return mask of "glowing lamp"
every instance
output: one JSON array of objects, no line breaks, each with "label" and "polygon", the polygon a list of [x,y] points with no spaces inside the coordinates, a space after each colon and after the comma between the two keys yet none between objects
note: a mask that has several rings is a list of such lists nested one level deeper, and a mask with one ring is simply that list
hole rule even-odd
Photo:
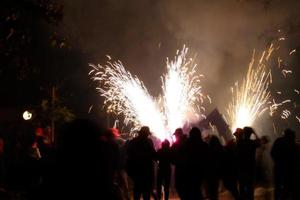
[{"label": "glowing lamp", "polygon": [[23,112],[23,116],[22,114],[24,120],[26,120],[26,121],[31,119],[32,117],[32,113],[26,110],[26,111]]}]

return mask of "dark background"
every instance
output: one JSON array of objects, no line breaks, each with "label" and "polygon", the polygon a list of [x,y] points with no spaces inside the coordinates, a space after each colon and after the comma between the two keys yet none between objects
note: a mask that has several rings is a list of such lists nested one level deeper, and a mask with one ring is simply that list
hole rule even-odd
[{"label": "dark background", "polygon": [[[39,105],[42,100],[51,96],[51,88],[54,84],[58,89],[57,93],[65,103],[78,117],[90,117],[98,120],[109,120],[104,112],[101,98],[94,88],[96,84],[91,81],[88,73],[90,69],[87,63],[100,64],[105,64],[107,54],[116,60],[121,60],[127,69],[142,80],[151,93],[156,97],[161,91],[161,82],[160,77],[165,71],[166,57],[173,58],[177,49],[181,49],[185,43],[189,48],[189,56],[196,59],[198,73],[206,75],[202,82],[204,92],[210,95],[212,99],[212,104],[207,106],[208,112],[217,106],[223,114],[231,98],[230,88],[237,80],[241,81],[247,70],[254,48],[258,55],[272,43],[282,37],[286,37],[285,41],[280,42],[281,49],[274,56],[274,73],[272,89],[273,94],[276,99],[292,99],[293,103],[286,107],[293,112],[288,120],[280,120],[281,109],[271,120],[265,114],[262,121],[272,125],[273,121],[279,129],[289,126],[299,131],[300,124],[294,117],[300,115],[299,108],[299,95],[295,94],[294,89],[299,89],[299,71],[300,2],[296,0],[228,0],[224,1],[214,0],[127,0],[65,0],[57,3],[63,6],[62,12],[54,22],[39,14],[35,15],[30,10],[22,14],[21,26],[28,23],[31,37],[30,45],[21,48],[28,59],[25,76],[21,79],[14,75],[20,73],[20,66],[14,67],[10,59],[5,63],[1,65],[1,107],[26,107],[34,105]],[[278,55],[284,60],[285,68],[293,70],[292,74],[285,79],[276,68]],[[18,1],[10,1],[15,4],[2,5],[2,21]],[[289,57],[289,52],[294,49],[298,51]],[[20,2],[42,2],[32,0]],[[276,91],[283,92],[279,97]],[[92,105],[91,113],[87,112]],[[17,77],[15,81],[12,77]],[[259,129],[263,130],[258,124]]]}]

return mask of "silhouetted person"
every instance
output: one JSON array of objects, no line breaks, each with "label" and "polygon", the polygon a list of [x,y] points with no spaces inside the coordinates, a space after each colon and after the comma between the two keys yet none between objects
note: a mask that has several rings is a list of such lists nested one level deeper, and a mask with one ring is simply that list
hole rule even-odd
[{"label": "silhouetted person", "polygon": [[[256,153],[256,148],[260,146],[260,141],[257,136],[253,129],[250,127],[244,127],[243,130],[243,134],[244,138],[237,143],[238,159],[239,178],[239,182],[240,198],[244,200],[250,200],[254,199],[254,183],[255,179]],[[253,133],[257,139],[251,141],[250,137]]]},{"label": "silhouetted person", "polygon": [[29,128],[29,129],[25,131],[23,137],[20,157],[20,161],[19,165],[20,175],[19,177],[21,182],[21,190],[26,190],[24,191],[23,191],[26,197],[26,198],[30,198],[33,193],[38,189],[40,181],[41,176],[40,169],[40,159],[41,157],[40,152],[37,146],[36,145],[36,137],[32,128]]},{"label": "silhouetted person", "polygon": [[205,143],[202,139],[201,131],[196,127],[193,127],[190,131],[189,133],[189,137],[186,143],[186,167],[185,171],[186,179],[186,190],[187,198],[185,199],[192,200],[196,200],[203,199],[201,187],[206,173],[207,175],[208,156],[209,152],[207,143]]},{"label": "silhouetted person", "polygon": [[[61,133],[62,137],[58,147],[57,165],[56,178],[52,189],[48,189],[52,192],[46,196],[50,199],[117,199],[114,194],[113,185],[113,179],[116,169],[116,163],[115,159],[117,153],[110,143],[100,137],[105,133],[103,129],[93,122],[85,119],[77,119],[67,125],[64,131]],[[49,195],[53,193],[54,197]]]},{"label": "silhouetted person", "polygon": [[180,198],[180,199],[185,200],[186,198],[186,178],[186,174],[185,176],[186,170],[186,155],[185,148],[187,140],[187,137],[183,134],[183,130],[181,128],[177,128],[174,133],[176,139],[171,148],[172,156],[172,162],[175,166],[175,186],[177,193]]},{"label": "silhouetted person", "polygon": [[127,155],[128,155],[127,162],[127,171],[128,175],[132,178],[134,185],[134,200],[139,200],[142,195],[144,200],[150,200],[150,195],[152,190],[154,174],[154,169],[153,162],[155,158],[155,151],[152,140],[147,137],[151,134],[149,128],[145,126],[139,130],[139,135],[131,140],[128,144]]},{"label": "silhouetted person", "polygon": [[268,136],[263,136],[261,137],[260,138],[260,142],[261,144],[259,148],[257,148],[256,153],[256,185],[264,187],[268,185],[269,184],[269,180],[270,174],[267,173],[272,170],[270,167],[271,158],[269,155],[270,151],[269,153],[270,148],[268,142],[269,144],[269,140]]},{"label": "silhouetted person", "polygon": [[45,142],[45,137],[43,133],[41,128],[38,128],[35,135],[35,141],[33,145],[33,146],[38,154],[39,159],[38,160],[39,164],[38,169],[40,178],[39,183],[39,188],[31,193],[30,195],[30,199],[39,199],[45,195],[49,192],[47,188],[51,187],[51,184],[53,184],[53,178],[55,174],[55,171],[54,173],[56,159],[55,158],[55,149],[50,144]]},{"label": "silhouetted person", "polygon": [[117,168],[116,171],[114,178],[114,184],[117,191],[116,192],[119,196],[127,200],[129,200],[130,199],[127,179],[127,175],[125,171],[126,152],[125,145],[125,140],[120,137],[120,133],[118,129],[114,128],[108,128],[110,129],[106,130],[105,139],[110,143],[112,147],[116,149],[119,153],[115,159]]},{"label": "silhouetted person", "polygon": [[13,194],[20,195],[21,198],[29,199],[33,193],[37,191],[40,185],[40,180],[41,176],[40,169],[40,155],[39,150],[35,144],[35,137],[34,130],[32,126],[27,126],[23,130],[19,132],[12,150],[15,152],[11,155],[10,162],[7,174],[8,181],[7,184],[8,188]]},{"label": "silhouetted person", "polygon": [[207,182],[208,186],[208,192],[210,200],[217,200],[218,198],[218,193],[219,183],[221,179],[223,171],[224,163],[224,151],[223,147],[220,142],[218,137],[214,135],[210,137],[208,145],[209,145],[208,172]]},{"label": "silhouetted person", "polygon": [[169,199],[169,190],[171,175],[171,154],[170,143],[168,140],[164,140],[162,143],[162,148],[158,150],[157,155],[158,165],[157,184],[157,191],[158,199],[160,200],[161,198],[161,188],[163,185],[164,189],[164,199],[167,200]]},{"label": "silhouetted person", "polygon": [[296,179],[295,179],[297,171],[297,150],[295,140],[295,132],[290,129],[286,129],[282,137],[276,139],[274,143],[271,151],[271,155],[273,159],[274,163],[274,171],[275,193],[275,200],[288,199],[295,199],[294,195],[296,184]]},{"label": "silhouetted person", "polygon": [[232,134],[235,136],[235,139],[231,140],[226,144],[225,149],[224,161],[223,182],[225,188],[230,191],[232,195],[236,200],[239,199],[238,184],[238,172],[237,143],[242,139],[243,135],[243,129],[239,128]]}]

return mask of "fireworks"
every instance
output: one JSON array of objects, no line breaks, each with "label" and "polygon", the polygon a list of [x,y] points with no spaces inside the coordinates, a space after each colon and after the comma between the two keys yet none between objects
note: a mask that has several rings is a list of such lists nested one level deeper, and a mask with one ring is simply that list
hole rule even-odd
[{"label": "fireworks", "polygon": [[289,55],[291,55],[296,52],[296,49],[295,49],[291,51],[290,51]]},{"label": "fireworks", "polygon": [[165,138],[164,119],[155,100],[153,98],[148,92],[144,85],[137,77],[133,77],[130,72],[126,71],[123,65],[120,61],[116,62],[111,62],[109,60],[105,66],[100,65],[96,66],[91,64],[90,65],[94,69],[89,73],[93,75],[93,79],[100,82],[101,86],[97,88],[100,93],[105,99],[104,103],[106,106],[107,112],[112,112],[118,114],[123,114],[125,118],[124,123],[125,121],[126,126],[129,122],[133,122],[133,127],[132,131],[138,129],[142,125],[147,125],[156,133],[157,137],[161,138]]},{"label": "fireworks", "polygon": [[291,113],[289,110],[285,109],[285,111],[284,109],[281,115],[281,118],[284,119],[288,119],[290,117]]},{"label": "fireworks", "polygon": [[242,85],[236,83],[234,88],[232,88],[233,98],[227,109],[228,120],[232,130],[234,130],[239,127],[249,126],[253,125],[255,119],[265,112],[268,108],[267,104],[270,100],[271,94],[269,90],[269,86],[272,81],[271,70],[267,69],[266,65],[274,49],[272,44],[269,49],[263,52],[259,60],[257,62],[255,59],[255,51],[253,54],[251,62],[249,64],[248,71],[246,76],[243,80]]},{"label": "fireworks", "polygon": [[[272,82],[272,76],[271,69],[267,65],[272,53],[275,49],[272,44],[267,50],[263,52],[259,60],[257,62],[255,59],[255,51],[253,54],[251,62],[249,64],[248,71],[246,76],[243,80],[242,85],[236,83],[234,88],[232,88],[233,98],[227,109],[228,120],[232,131],[239,127],[252,126],[255,120],[268,110],[271,117],[277,111],[279,107],[292,102],[289,98],[278,103],[272,97],[271,92],[269,87]],[[281,119],[287,119],[292,115],[291,111],[287,109],[283,109],[280,115]],[[282,69],[281,72],[286,79],[288,74],[292,74],[292,70]],[[277,57],[279,70],[282,66],[281,63],[283,62],[281,58]],[[291,55],[297,51],[295,49],[289,53]],[[279,95],[284,94],[280,91],[275,92]],[[299,93],[297,89],[293,90],[297,93]],[[277,46],[276,50],[280,48]]]},{"label": "fireworks", "polygon": [[179,127],[185,124],[187,120],[199,119],[198,113],[195,109],[198,104],[198,100],[202,100],[202,95],[201,90],[200,81],[199,77],[195,75],[195,69],[196,65],[192,63],[192,59],[186,61],[187,48],[183,48],[180,54],[175,57],[174,61],[169,62],[167,59],[167,73],[162,77],[163,87],[162,85],[164,105],[163,107],[166,119],[167,124],[167,129],[172,131]]},{"label": "fireworks", "polygon": [[288,74],[292,74],[292,71],[290,70],[283,69],[282,72],[283,76],[286,78]]},{"label": "fireworks", "polygon": [[296,116],[295,116],[298,122],[300,123],[300,117]]},{"label": "fireworks", "polygon": [[[269,108],[271,117],[279,107],[287,103],[291,103],[291,100],[289,99],[283,101],[279,103],[276,103],[274,99],[272,100],[274,101],[268,103],[272,103],[271,104]],[[281,118],[283,119],[282,116]]]},{"label": "fireworks", "polygon": [[[124,124],[132,126],[131,132],[139,129],[143,125],[149,126],[155,136],[162,140],[167,139],[172,140],[172,134],[176,128],[183,126],[191,121],[198,120],[204,117],[202,113],[206,111],[202,105],[205,98],[211,102],[209,95],[203,95],[200,80],[202,76],[196,73],[196,66],[192,59],[187,59],[188,48],[184,47],[180,52],[178,50],[174,60],[167,59],[166,67],[168,71],[161,77],[162,83],[162,94],[157,98],[151,96],[142,81],[125,69],[121,61],[111,61],[110,56],[108,61],[105,66],[89,64],[92,68],[90,74],[93,80],[98,81],[99,85],[97,89],[104,98],[104,105],[107,111],[115,114],[124,116]],[[256,119],[268,110],[271,117],[279,107],[287,103],[291,103],[291,100],[275,101],[271,94],[270,85],[272,82],[272,77],[271,68],[268,67],[268,63],[274,50],[279,50],[272,45],[257,59],[254,51],[247,73],[240,85],[237,81],[232,90],[232,100],[227,109],[227,120],[233,132],[237,127],[252,126]],[[283,60],[278,57],[278,68],[286,79],[292,72],[292,70],[284,69],[282,65]],[[292,114],[290,110],[285,109],[280,113],[281,119],[288,119]],[[274,93],[283,97],[285,91],[278,91]],[[291,55],[297,51],[293,50],[289,54]],[[296,88],[293,92],[300,93]],[[299,117],[295,118],[300,122]]]},{"label": "fireworks", "polygon": [[92,79],[99,82],[98,90],[105,99],[104,104],[108,112],[112,112],[118,115],[123,114],[125,118],[124,122],[127,126],[130,122],[133,126],[132,131],[139,129],[143,125],[149,126],[155,136],[162,140],[166,138],[171,140],[173,131],[177,128],[182,126],[191,119],[197,117],[200,111],[196,104],[203,96],[201,92],[200,77],[195,75],[195,66],[191,59],[187,60],[186,56],[188,49],[184,47],[176,56],[174,61],[167,60],[167,73],[162,76],[162,86],[163,94],[159,101],[150,95],[147,89],[141,81],[136,76],[132,76],[130,72],[126,71],[123,65],[120,61],[114,62],[108,61],[105,66],[89,64],[93,68],[88,75],[92,75]]}]

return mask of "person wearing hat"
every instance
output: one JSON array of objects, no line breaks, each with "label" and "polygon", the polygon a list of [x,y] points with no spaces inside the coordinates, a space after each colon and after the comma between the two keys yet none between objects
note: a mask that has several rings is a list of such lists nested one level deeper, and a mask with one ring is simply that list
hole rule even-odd
[{"label": "person wearing hat", "polygon": [[150,128],[148,126],[144,126],[140,128],[142,129],[139,130],[139,135],[140,137],[149,138],[147,137],[151,135]]},{"label": "person wearing hat", "polygon": [[173,134],[176,138],[176,139],[182,137],[184,135],[183,132],[182,128],[177,128]]},{"label": "person wearing hat", "polygon": [[237,128],[233,134],[237,140],[242,139],[243,135],[243,129],[241,128]]},{"label": "person wearing hat", "polygon": [[156,152],[152,140],[148,138],[151,134],[149,127],[144,126],[138,131],[138,136],[134,138],[128,143],[127,156],[128,156],[127,161],[127,174],[131,177],[134,184],[134,200],[139,200],[142,195],[144,200],[150,200],[150,195],[152,190],[154,173],[154,163]]},{"label": "person wearing hat", "polygon": [[173,135],[174,135],[176,140],[175,141],[171,147],[172,162],[175,166],[175,187],[179,197],[184,200],[186,196],[186,191],[185,186],[186,188],[185,181],[186,177],[185,176],[186,171],[185,170],[185,155],[186,157],[184,150],[187,139],[186,135],[183,134],[183,132],[182,128],[177,128],[174,133]]},{"label": "person wearing hat", "polygon": [[204,183],[204,179],[208,172],[208,164],[209,160],[208,157],[209,151],[207,143],[203,141],[201,132],[199,128],[193,127],[189,132],[189,137],[186,143],[185,150],[184,148],[185,154],[185,175],[186,199],[203,199],[203,197],[201,189]]},{"label": "person wearing hat", "polygon": [[170,142],[166,139],[161,143],[161,147],[157,152],[158,167],[157,174],[157,196],[159,200],[161,200],[162,187],[163,185],[164,193],[164,199],[167,200],[169,199],[169,189],[171,178],[171,155]]}]

